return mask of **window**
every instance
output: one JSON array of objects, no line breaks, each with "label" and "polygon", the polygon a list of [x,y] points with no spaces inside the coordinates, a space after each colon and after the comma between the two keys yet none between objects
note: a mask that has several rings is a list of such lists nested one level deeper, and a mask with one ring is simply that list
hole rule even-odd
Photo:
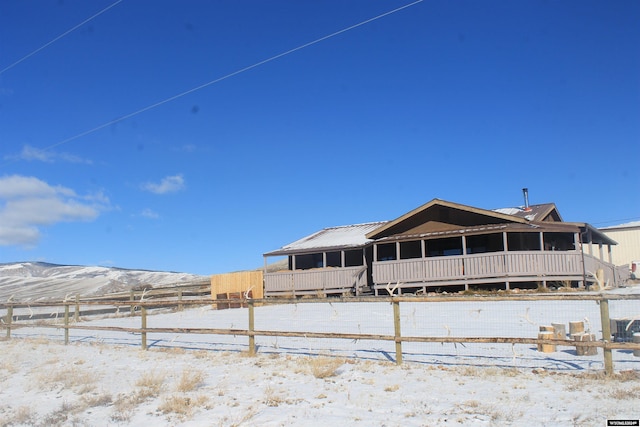
[{"label": "window", "polygon": [[507,233],[507,239],[508,251],[537,251],[541,250],[540,243],[540,234],[538,233],[514,232],[516,233]]},{"label": "window", "polygon": [[431,257],[442,256],[462,255],[462,241],[461,237],[454,237],[452,238],[438,239],[430,240],[426,242],[427,248],[427,256]]},{"label": "window", "polygon": [[323,257],[322,253],[317,253],[313,254],[297,255],[295,261],[297,270],[302,270],[315,268],[319,268],[323,267]]},{"label": "window", "polygon": [[377,245],[377,261],[381,261],[396,260],[396,247],[395,243],[389,243]]},{"label": "window", "polygon": [[342,265],[342,261],[341,252],[327,252],[326,255],[326,267],[341,267]]},{"label": "window", "polygon": [[345,267],[348,267],[359,266],[363,265],[363,254],[362,250],[347,250],[349,251],[345,251]]},{"label": "window", "polygon": [[503,241],[501,232],[491,234],[467,236],[466,241],[467,254],[494,252],[503,251]]},{"label": "window", "polygon": [[544,250],[549,251],[570,251],[575,249],[574,240],[574,233],[546,232],[545,232],[543,235],[544,246]]},{"label": "window", "polygon": [[410,241],[406,242],[400,242],[400,259],[405,259],[422,258],[421,241]]}]

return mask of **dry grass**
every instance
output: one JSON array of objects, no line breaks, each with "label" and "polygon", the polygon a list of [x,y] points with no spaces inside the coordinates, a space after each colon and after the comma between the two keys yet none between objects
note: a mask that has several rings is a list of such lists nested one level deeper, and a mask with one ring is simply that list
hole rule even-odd
[{"label": "dry grass", "polygon": [[192,371],[185,369],[182,374],[176,386],[176,391],[181,392],[188,392],[194,390],[200,386],[203,382],[205,376],[202,371]]},{"label": "dry grass", "polygon": [[618,388],[611,391],[609,395],[613,398],[617,400],[637,400],[640,395],[640,386],[629,389]]},{"label": "dry grass", "polygon": [[182,355],[184,354],[188,351],[180,347],[163,347],[165,348],[160,348],[156,350],[159,352],[175,355]]},{"label": "dry grass", "polygon": [[186,396],[173,395],[164,398],[158,408],[159,411],[165,414],[176,414],[182,419],[189,417],[192,415],[195,408],[201,407],[205,406],[209,399],[205,396],[190,397]]},{"label": "dry grass", "polygon": [[103,393],[104,394],[92,395],[88,395],[90,396],[84,395],[82,396],[82,400],[86,405],[88,407],[92,407],[107,406],[111,404],[113,400],[111,394]]},{"label": "dry grass", "polygon": [[8,360],[4,360],[0,361],[0,372],[9,374],[13,374],[17,372],[18,371],[18,367],[12,361]]},{"label": "dry grass", "polygon": [[276,394],[276,393],[271,387],[267,387],[265,390],[263,402],[266,405],[270,407],[277,407],[284,403],[286,401],[280,395]]},{"label": "dry grass", "polygon": [[77,425],[76,420],[69,418],[87,408],[85,406],[78,403],[70,403],[66,401],[63,401],[59,409],[53,411],[45,416],[41,424],[50,427],[73,425]]},{"label": "dry grass", "polygon": [[603,371],[586,373],[582,375],[585,376],[583,377],[597,380],[606,382],[615,381],[622,382],[635,381],[640,380],[640,371],[632,370],[622,371],[616,372],[611,375],[608,375]]},{"label": "dry grass", "polygon": [[153,397],[157,397],[161,392],[164,384],[165,379],[165,375],[155,372],[148,372],[141,375],[138,379],[135,384],[138,388],[137,394],[140,398],[144,399]]},{"label": "dry grass", "polygon": [[246,423],[254,417],[258,413],[257,409],[253,406],[249,406],[247,409],[239,419],[232,421],[230,421],[227,419],[222,420],[219,425],[222,426],[238,427]]},{"label": "dry grass", "polygon": [[262,400],[262,403],[270,407],[277,407],[283,405],[295,405],[305,400],[304,399],[298,398],[290,398],[284,395],[287,391],[276,391],[273,387],[267,386],[264,392],[264,396]]},{"label": "dry grass", "polygon": [[[486,418],[490,421],[490,425],[511,425],[516,418],[522,415],[521,413],[512,411],[511,409],[495,402],[491,404],[486,404],[478,400],[472,399],[463,402],[459,404],[454,405],[455,409],[455,414],[460,415],[468,415],[475,419],[478,417],[482,417]],[[463,424],[469,418],[465,417],[462,417],[457,420],[458,423]]]},{"label": "dry grass", "polygon": [[138,406],[139,402],[136,402],[135,396],[130,395],[122,394],[121,393],[113,404],[113,409],[110,417],[112,421],[117,422],[128,422],[133,414],[136,407]]},{"label": "dry grass", "polygon": [[38,371],[37,378],[37,383],[41,390],[52,390],[58,387],[74,390],[77,393],[87,393],[92,391],[96,388],[96,384],[100,381],[100,377],[94,372],[76,367],[66,367],[68,368],[43,372]]},{"label": "dry grass", "polygon": [[515,368],[507,368],[485,367],[480,368],[472,366],[465,366],[454,369],[456,372],[462,376],[471,377],[478,377],[476,378],[503,376],[510,377],[514,377],[522,374],[522,372]]},{"label": "dry grass", "polygon": [[12,412],[6,413],[4,410],[0,409],[0,414],[2,414],[3,418],[0,422],[1,427],[16,425],[33,425],[35,422],[35,418],[36,416],[33,411],[29,406],[21,406]]},{"label": "dry grass", "polygon": [[128,422],[134,413],[136,408],[142,403],[150,399],[158,397],[161,393],[165,380],[165,375],[154,371],[150,371],[142,374],[135,383],[136,389],[132,392],[119,394],[113,404],[113,410],[111,416],[111,420],[115,422]]},{"label": "dry grass", "polygon": [[320,379],[324,379],[336,376],[340,367],[344,364],[344,360],[341,358],[335,358],[320,356],[318,357],[311,357],[306,359],[307,364],[309,367],[314,377]]}]

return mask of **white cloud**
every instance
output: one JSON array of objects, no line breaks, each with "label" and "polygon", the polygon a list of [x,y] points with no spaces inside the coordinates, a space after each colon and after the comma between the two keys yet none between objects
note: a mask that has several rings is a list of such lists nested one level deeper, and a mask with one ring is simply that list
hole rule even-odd
[{"label": "white cloud", "polygon": [[19,154],[5,157],[7,159],[34,161],[39,161],[49,163],[53,163],[59,160],[71,163],[93,164],[91,160],[81,158],[81,157],[67,153],[59,153],[44,149],[41,149],[27,145],[25,145]]},{"label": "white cloud", "polygon": [[139,214],[139,216],[150,219],[157,219],[159,218],[159,214],[154,211],[150,209],[146,208]]},{"label": "white cloud", "polygon": [[185,182],[182,174],[177,174],[179,175],[169,176],[164,178],[158,183],[146,183],[141,186],[143,190],[151,192],[155,194],[164,194],[179,191],[185,189]]},{"label": "white cloud", "polygon": [[0,245],[19,245],[29,247],[34,246],[40,238],[40,228],[60,222],[89,221],[93,220],[104,210],[109,209],[109,200],[102,193],[79,197],[74,190],[60,186],[52,186],[38,178],[16,175],[0,177]]}]

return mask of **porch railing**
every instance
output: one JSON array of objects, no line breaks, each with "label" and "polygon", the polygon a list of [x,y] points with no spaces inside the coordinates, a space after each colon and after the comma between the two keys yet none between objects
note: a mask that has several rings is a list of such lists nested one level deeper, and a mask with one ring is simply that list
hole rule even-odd
[{"label": "porch railing", "polygon": [[367,285],[366,272],[366,267],[362,266],[355,267],[335,268],[323,268],[307,270],[300,270],[286,271],[271,273],[266,273],[264,277],[264,284],[265,296],[281,294],[301,295],[306,294],[313,294],[317,292],[321,292],[330,293],[335,292],[339,293],[354,290],[357,295],[362,288]]},{"label": "porch railing", "polygon": [[449,281],[456,281],[493,278],[501,280],[507,280],[511,277],[515,278],[558,277],[576,278],[583,275],[582,260],[582,254],[578,252],[554,252],[524,251],[520,252],[501,252],[454,256],[373,262],[373,281],[377,284],[401,282],[406,283]]}]

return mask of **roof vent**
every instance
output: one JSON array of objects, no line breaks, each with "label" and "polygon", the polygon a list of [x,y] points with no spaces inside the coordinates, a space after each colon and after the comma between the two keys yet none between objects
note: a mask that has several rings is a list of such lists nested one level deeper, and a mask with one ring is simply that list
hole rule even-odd
[{"label": "roof vent", "polygon": [[531,211],[532,210],[529,205],[528,190],[528,188],[523,188],[522,190],[524,198],[524,211],[527,212]]}]

